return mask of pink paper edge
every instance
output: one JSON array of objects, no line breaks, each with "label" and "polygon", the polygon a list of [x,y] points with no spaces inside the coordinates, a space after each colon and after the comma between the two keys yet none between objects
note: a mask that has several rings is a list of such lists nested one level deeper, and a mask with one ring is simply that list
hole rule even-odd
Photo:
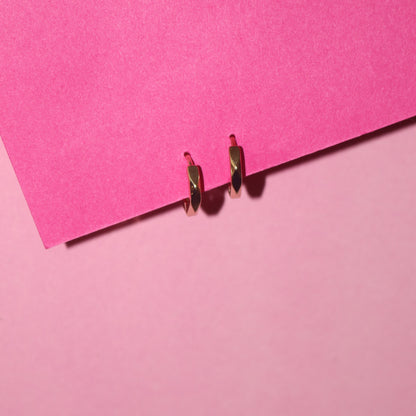
[{"label": "pink paper edge", "polygon": [[[122,218],[114,222],[110,222],[99,228],[93,228],[85,233],[77,234],[68,239],[64,238],[60,240],[50,243],[45,239],[43,239],[39,228],[35,220],[31,209],[27,201],[18,177],[14,168],[13,163],[11,163],[26,202],[28,206],[41,240],[45,248],[48,249],[59,245],[63,243],[69,242],[88,235],[98,231],[101,231],[113,226],[155,211],[162,208],[178,203],[187,197],[185,194],[182,198],[172,200],[168,200],[166,204],[161,206],[156,206],[152,209],[140,212],[136,215]],[[264,168],[250,172],[246,172],[246,177],[284,164],[321,151],[327,149],[329,149],[339,144],[347,142],[351,140],[359,139],[368,134],[377,132],[387,127],[391,127],[414,117],[414,113],[406,117],[384,125],[375,129],[371,129],[359,135],[345,139],[328,146],[318,146],[312,152],[302,153],[295,157],[283,161],[277,164],[271,164],[264,166]],[[226,184],[227,183],[218,183],[204,189],[207,191],[217,188]],[[11,159],[3,140],[4,146],[11,162]]]}]

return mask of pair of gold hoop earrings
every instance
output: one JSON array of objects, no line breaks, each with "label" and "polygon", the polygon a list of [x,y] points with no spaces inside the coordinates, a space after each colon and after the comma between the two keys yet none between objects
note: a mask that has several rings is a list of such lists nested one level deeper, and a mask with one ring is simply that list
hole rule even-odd
[{"label": "pair of gold hoop earrings", "polygon": [[[189,153],[185,153],[185,157],[188,163],[187,174],[189,183],[190,197],[184,201],[184,208],[188,216],[192,216],[196,215],[201,204],[202,200],[202,188],[201,171],[199,166],[195,165]],[[243,172],[242,149],[241,147],[237,145],[236,139],[234,135],[230,135],[231,145],[229,148],[230,172],[230,182],[228,190],[231,198],[240,198],[243,182]]]}]

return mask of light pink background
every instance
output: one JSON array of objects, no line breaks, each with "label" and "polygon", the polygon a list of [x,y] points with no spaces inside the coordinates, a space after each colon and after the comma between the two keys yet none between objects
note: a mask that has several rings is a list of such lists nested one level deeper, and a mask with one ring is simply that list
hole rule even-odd
[{"label": "light pink background", "polygon": [[[163,415],[224,415],[411,416],[416,415],[416,214],[416,126],[414,122],[268,173],[261,197],[253,198],[245,191],[241,200],[226,201],[216,216],[203,213],[190,220],[178,206],[71,244],[45,250],[38,235],[5,150],[0,145],[0,230],[0,414],[6,416]],[[261,189],[262,176],[256,178],[254,189]]]}]

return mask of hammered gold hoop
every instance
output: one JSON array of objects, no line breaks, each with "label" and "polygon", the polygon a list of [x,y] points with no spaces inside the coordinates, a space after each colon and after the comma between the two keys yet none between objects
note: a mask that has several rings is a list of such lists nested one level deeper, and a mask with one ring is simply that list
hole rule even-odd
[{"label": "hammered gold hoop", "polygon": [[231,198],[238,198],[241,196],[241,192],[243,183],[242,155],[242,151],[241,147],[237,145],[236,139],[234,135],[230,135],[231,145],[229,148],[230,168],[230,173],[231,175],[229,189],[229,193]]},{"label": "hammered gold hoop", "polygon": [[188,179],[189,183],[190,194],[190,198],[185,199],[184,204],[184,208],[188,216],[192,216],[196,215],[202,201],[201,173],[199,166],[195,165],[189,153],[185,153],[184,155],[188,163],[187,172]]}]

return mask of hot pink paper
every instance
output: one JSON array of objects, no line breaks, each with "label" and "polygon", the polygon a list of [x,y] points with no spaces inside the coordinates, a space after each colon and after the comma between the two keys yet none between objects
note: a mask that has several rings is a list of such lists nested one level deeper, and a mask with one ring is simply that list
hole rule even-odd
[{"label": "hot pink paper", "polygon": [[414,0],[388,1],[282,2],[156,1],[135,2],[115,0],[49,1],[27,1],[3,0],[0,5],[0,132],[45,246],[49,247],[187,197],[187,182],[183,152],[188,151],[202,168],[206,190],[229,181],[229,167],[227,157],[228,135],[233,133],[244,148],[247,174],[253,173],[373,130],[416,114],[416,10]]}]

